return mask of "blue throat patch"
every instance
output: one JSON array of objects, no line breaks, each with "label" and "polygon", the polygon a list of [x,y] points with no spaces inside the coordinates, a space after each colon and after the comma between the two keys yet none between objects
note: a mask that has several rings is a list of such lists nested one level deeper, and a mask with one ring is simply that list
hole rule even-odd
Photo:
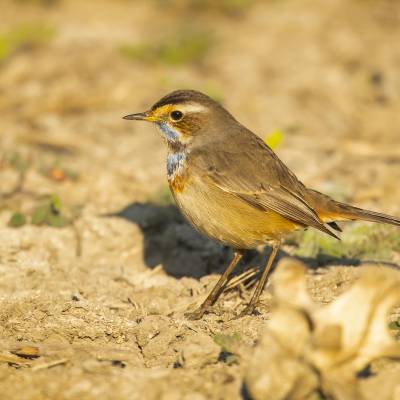
[{"label": "blue throat patch", "polygon": [[180,142],[180,132],[172,128],[165,122],[158,122],[157,125],[160,130],[164,135],[165,138],[170,145],[168,146],[170,150],[169,150],[167,158],[167,172],[168,178],[172,179],[178,176],[182,173],[186,157],[186,151],[182,146]]},{"label": "blue throat patch", "polygon": [[179,132],[171,128],[167,123],[163,122],[158,122],[157,125],[162,132],[165,136],[168,141],[173,142],[175,143],[179,141]]},{"label": "blue throat patch", "polygon": [[167,157],[167,171],[168,177],[172,177],[181,172],[182,171],[180,171],[184,164],[186,158],[186,154],[183,152],[175,152],[173,153],[169,153]]}]

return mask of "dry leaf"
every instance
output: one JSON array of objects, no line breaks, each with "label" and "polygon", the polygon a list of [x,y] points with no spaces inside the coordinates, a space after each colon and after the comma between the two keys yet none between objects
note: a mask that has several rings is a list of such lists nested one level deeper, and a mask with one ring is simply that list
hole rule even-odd
[{"label": "dry leaf", "polygon": [[375,398],[382,400],[394,399],[395,393],[400,394],[400,373],[388,374],[385,391],[382,391],[382,378],[360,379],[357,374],[375,360],[383,357],[400,358],[400,345],[388,331],[388,314],[396,305],[400,305],[400,272],[387,267],[360,267],[360,279],[346,292],[326,306],[320,306],[313,303],[306,289],[306,267],[296,261],[284,260],[279,265],[272,279],[274,294],[274,305],[268,327],[249,364],[246,375],[246,385],[253,399],[313,399],[318,392],[330,398],[338,400],[369,400]]},{"label": "dry leaf", "polygon": [[38,347],[32,346],[24,346],[22,347],[21,347],[11,351],[11,353],[23,358],[30,359],[34,359],[40,357],[40,352]]}]

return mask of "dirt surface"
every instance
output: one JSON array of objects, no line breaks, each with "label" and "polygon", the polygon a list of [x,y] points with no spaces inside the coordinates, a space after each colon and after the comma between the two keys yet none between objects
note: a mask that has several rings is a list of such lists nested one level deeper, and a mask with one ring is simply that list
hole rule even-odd
[{"label": "dirt surface", "polygon": [[[234,319],[252,292],[243,284],[225,292],[214,310],[200,321],[188,321],[183,314],[200,304],[223,269],[232,252],[200,236],[185,222],[167,196],[165,172],[165,149],[154,127],[122,121],[122,115],[144,110],[165,93],[178,88],[196,88],[217,97],[240,121],[263,137],[275,131],[283,132],[283,141],[275,151],[307,185],[359,206],[400,215],[400,73],[400,3],[393,1],[306,0],[222,2],[218,7],[211,2],[149,1],[5,1],[0,20],[0,193],[0,399],[246,399],[243,383],[244,359],[226,357],[220,337],[239,335],[241,346],[250,354],[267,322],[271,293],[264,291],[259,316]],[[309,288],[314,300],[326,304],[355,281],[359,264],[384,261],[396,266],[400,259],[400,245],[395,234],[396,246],[389,242],[382,258],[369,253],[347,258],[302,258],[310,267]],[[211,36],[205,49],[196,45],[196,36],[187,48],[158,52],[149,43],[166,46],[178,36],[185,36],[189,26],[200,37]],[[246,259],[251,267],[260,266],[268,251],[259,250]],[[10,352],[32,345],[39,357],[21,357]],[[297,252],[298,244],[294,238],[284,246],[280,257]],[[40,220],[37,209],[46,206],[53,219]],[[18,212],[27,222],[19,228],[8,225],[14,214],[14,225],[18,225]]]}]

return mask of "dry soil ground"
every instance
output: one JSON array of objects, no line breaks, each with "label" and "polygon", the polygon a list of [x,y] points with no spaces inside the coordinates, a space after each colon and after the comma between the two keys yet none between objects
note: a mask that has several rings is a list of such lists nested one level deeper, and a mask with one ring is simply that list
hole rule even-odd
[{"label": "dry soil ground", "polygon": [[[275,131],[283,132],[283,139],[276,152],[308,185],[361,206],[400,215],[400,24],[400,2],[332,0],[214,2],[144,1],[2,1],[0,23],[0,141],[1,145],[0,254],[0,399],[238,399],[245,395],[242,388],[243,361],[226,359],[221,352],[221,335],[235,335],[250,351],[268,320],[268,289],[262,297],[261,315],[239,319],[233,318],[251,293],[241,285],[225,293],[213,312],[200,321],[188,321],[183,313],[199,304],[216,280],[231,253],[200,236],[189,227],[169,201],[165,186],[164,147],[153,127],[121,120],[121,115],[142,110],[169,91],[180,87],[202,89],[220,99],[239,120],[263,136]],[[315,300],[327,303],[357,277],[357,266],[365,260],[398,263],[400,248],[397,231],[361,225],[362,238],[352,242],[353,227],[346,231],[347,251],[337,254],[319,237],[310,239],[326,247],[324,251],[308,243],[306,237],[294,237],[285,245],[283,253],[303,255],[310,266],[309,285]],[[9,352],[27,344],[38,348],[38,357],[30,360]],[[19,211],[28,219],[20,228],[9,226],[10,217]],[[249,257],[251,267],[259,265],[263,258],[258,254]],[[60,219],[57,199],[47,200],[47,196],[55,193],[62,202]],[[42,211],[52,214],[46,221],[39,215]],[[31,224],[32,213],[36,219],[41,225]],[[15,187],[22,174],[22,187]]]}]

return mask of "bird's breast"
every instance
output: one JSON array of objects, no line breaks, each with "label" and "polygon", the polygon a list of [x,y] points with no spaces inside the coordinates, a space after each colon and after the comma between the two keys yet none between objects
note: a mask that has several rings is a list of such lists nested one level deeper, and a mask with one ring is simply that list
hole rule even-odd
[{"label": "bird's breast", "polygon": [[222,190],[207,179],[198,171],[190,169],[190,176],[186,175],[176,177],[170,183],[172,191],[178,207],[195,228],[204,234],[226,245],[237,248],[248,249],[254,248],[271,240],[278,240],[284,235],[297,229],[297,224],[273,211],[261,210],[252,206],[233,193]]}]

